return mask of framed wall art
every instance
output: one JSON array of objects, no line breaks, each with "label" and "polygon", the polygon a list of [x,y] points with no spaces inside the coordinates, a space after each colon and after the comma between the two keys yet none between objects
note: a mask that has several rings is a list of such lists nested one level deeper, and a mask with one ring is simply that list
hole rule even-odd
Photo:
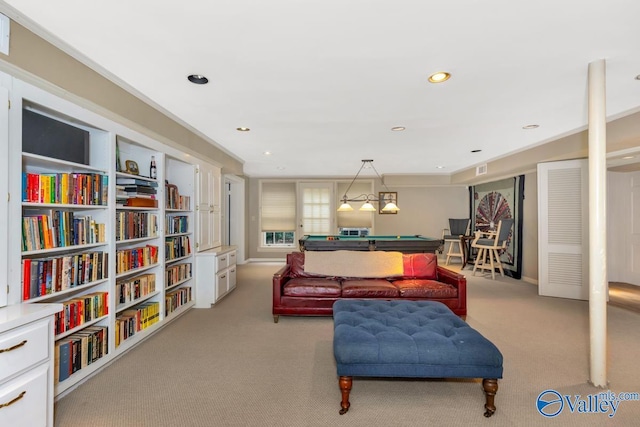
[{"label": "framed wall art", "polygon": [[514,225],[509,236],[507,247],[500,255],[505,274],[516,279],[520,279],[522,270],[522,208],[524,197],[524,174],[511,178],[477,185],[470,187],[470,198],[472,235],[475,230],[484,231],[495,229],[501,219],[514,218]]}]

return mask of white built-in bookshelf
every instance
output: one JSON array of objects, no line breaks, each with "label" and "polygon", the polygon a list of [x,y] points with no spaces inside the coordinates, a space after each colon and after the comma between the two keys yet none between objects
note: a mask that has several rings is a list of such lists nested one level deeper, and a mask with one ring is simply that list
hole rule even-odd
[{"label": "white built-in bookshelf", "polygon": [[[55,315],[54,338],[54,395],[59,397],[162,326],[195,306],[195,249],[198,242],[195,216],[198,163],[190,156],[136,131],[18,79],[11,79],[10,106],[7,122],[10,131],[9,162],[9,193],[21,195],[8,203],[8,252],[1,255],[7,259],[9,274],[8,304],[61,303],[64,309]],[[156,166],[156,177],[149,176],[152,157]]]}]

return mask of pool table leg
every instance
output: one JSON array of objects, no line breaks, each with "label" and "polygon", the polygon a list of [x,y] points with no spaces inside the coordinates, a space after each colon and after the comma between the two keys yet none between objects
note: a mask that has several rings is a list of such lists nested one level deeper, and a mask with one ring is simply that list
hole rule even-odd
[{"label": "pool table leg", "polygon": [[341,415],[345,414],[349,409],[350,405],[349,398],[350,391],[352,387],[352,377],[348,376],[339,376],[339,385],[341,392],[342,397],[341,406],[339,413]]}]

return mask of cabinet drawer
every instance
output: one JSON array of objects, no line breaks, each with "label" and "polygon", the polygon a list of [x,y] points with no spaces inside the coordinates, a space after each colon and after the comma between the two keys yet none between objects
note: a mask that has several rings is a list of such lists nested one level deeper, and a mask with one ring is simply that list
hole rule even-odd
[{"label": "cabinet drawer", "polygon": [[237,264],[236,263],[236,251],[233,251],[228,254],[228,264],[229,266]]},{"label": "cabinet drawer", "polygon": [[216,271],[219,272],[227,268],[229,264],[229,254],[225,253],[216,257],[216,267],[217,265]]},{"label": "cabinet drawer", "polygon": [[0,408],[0,426],[24,427],[43,426],[47,425],[48,413],[47,395],[48,389],[48,365],[45,364],[22,375],[0,387],[0,405],[9,405]]},{"label": "cabinet drawer", "polygon": [[49,346],[49,324],[47,319],[20,327],[0,335],[0,382],[13,375],[48,358],[49,354],[48,350]]}]

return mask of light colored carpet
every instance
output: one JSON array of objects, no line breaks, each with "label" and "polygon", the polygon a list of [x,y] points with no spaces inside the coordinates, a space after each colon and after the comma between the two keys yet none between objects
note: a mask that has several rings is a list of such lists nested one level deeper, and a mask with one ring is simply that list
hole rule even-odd
[{"label": "light colored carpet", "polygon": [[[551,425],[566,426],[637,425],[640,414],[640,401],[622,402],[612,420],[603,414],[572,414],[567,408],[554,419],[545,419],[536,411],[536,398],[544,390],[553,389],[563,394],[586,396],[604,391],[589,385],[588,303],[584,302],[538,296],[536,286],[507,278],[494,280],[472,276],[468,267],[464,272],[468,279],[468,323],[496,344],[504,356],[504,378],[499,381],[495,416],[483,418],[484,398],[480,382],[475,380],[406,380],[354,379],[349,413],[339,416],[340,395],[332,350],[333,322],[331,317],[282,317],[275,325],[271,313],[271,276],[281,265],[252,263],[238,266],[238,288],[211,309],[193,309],[124,355],[56,403],[55,422],[58,427],[75,426],[336,426],[524,426]],[[613,392],[640,392],[640,314],[615,307],[608,307],[608,377]]]}]

